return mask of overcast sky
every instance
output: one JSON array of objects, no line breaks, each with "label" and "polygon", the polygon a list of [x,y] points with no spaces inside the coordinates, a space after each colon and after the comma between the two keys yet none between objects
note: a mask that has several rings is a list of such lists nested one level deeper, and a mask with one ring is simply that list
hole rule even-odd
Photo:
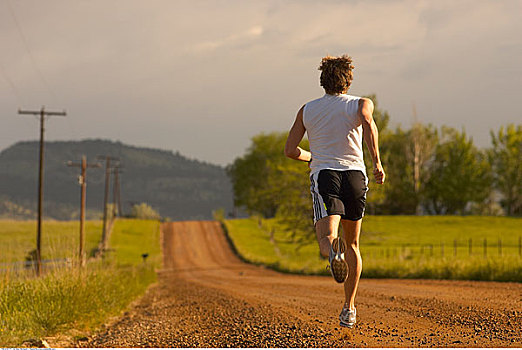
[{"label": "overcast sky", "polygon": [[177,151],[189,157],[225,165],[244,153],[253,135],[264,132],[289,130],[299,106],[324,94],[318,82],[320,58],[326,55],[350,54],[354,60],[354,80],[350,93],[356,95],[376,94],[380,107],[390,112],[392,125],[410,126],[412,119],[412,105],[416,107],[418,118],[422,122],[464,128],[480,147],[490,144],[489,130],[511,123],[521,123],[520,99],[522,95],[522,1],[465,1],[340,1],[279,1],[71,0],[0,0],[0,151],[18,141],[38,139],[38,123],[33,117],[17,115],[18,107],[38,110],[42,105],[51,110],[66,110],[69,116],[51,118],[47,125],[47,140],[77,140],[87,138],[105,138],[130,144]]}]

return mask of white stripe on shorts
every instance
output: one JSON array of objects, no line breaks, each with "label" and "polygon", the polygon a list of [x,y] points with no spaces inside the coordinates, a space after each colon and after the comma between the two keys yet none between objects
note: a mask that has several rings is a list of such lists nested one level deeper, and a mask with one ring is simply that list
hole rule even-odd
[{"label": "white stripe on shorts", "polygon": [[311,186],[310,188],[313,201],[314,217],[314,226],[317,221],[327,216],[328,216],[325,203],[322,197],[319,192],[318,181],[319,171],[311,176]]}]

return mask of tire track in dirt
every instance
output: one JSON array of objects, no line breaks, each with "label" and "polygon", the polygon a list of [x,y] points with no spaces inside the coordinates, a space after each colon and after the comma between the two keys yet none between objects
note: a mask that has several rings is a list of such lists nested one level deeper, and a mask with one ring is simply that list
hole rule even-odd
[{"label": "tire track in dirt", "polygon": [[219,223],[208,221],[189,221],[163,224],[162,229],[163,269],[158,272],[159,281],[119,319],[101,331],[73,345],[79,347],[413,347],[522,347],[522,284],[516,283],[416,280],[361,280],[357,299],[358,323],[354,329],[345,329],[338,326],[338,315],[342,306],[343,289],[329,277],[288,275],[243,263],[233,253]]}]

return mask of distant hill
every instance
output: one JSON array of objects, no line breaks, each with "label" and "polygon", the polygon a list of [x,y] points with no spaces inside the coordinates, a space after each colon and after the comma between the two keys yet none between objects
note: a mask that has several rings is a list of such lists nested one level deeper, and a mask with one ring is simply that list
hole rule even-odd
[{"label": "distant hill", "polygon": [[[224,208],[226,212],[232,210],[232,187],[223,167],[190,159],[179,154],[164,150],[136,147],[105,140],[86,140],[82,141],[45,142],[44,215],[49,218],[64,220],[78,218],[80,190],[78,183],[79,168],[65,166],[66,161],[80,162],[82,155],[86,155],[88,163],[96,162],[96,157],[100,155],[108,155],[119,158],[123,167],[120,175],[122,204],[124,214],[129,212],[132,203],[146,202],[163,216],[174,220],[211,218],[213,209]],[[18,142],[0,153],[0,217],[27,218],[35,218],[37,195],[38,159],[38,141]],[[89,218],[99,218],[103,208],[104,182],[104,169],[87,169],[87,213]]]}]

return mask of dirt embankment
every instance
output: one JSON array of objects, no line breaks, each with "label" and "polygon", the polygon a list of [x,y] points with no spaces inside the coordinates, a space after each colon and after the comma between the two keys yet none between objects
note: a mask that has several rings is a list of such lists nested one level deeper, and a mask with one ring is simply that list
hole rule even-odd
[{"label": "dirt embankment", "polygon": [[164,267],[159,273],[159,283],[154,286],[125,314],[102,331],[72,346],[81,347],[411,347],[522,347],[522,284],[508,283],[407,280],[361,280],[357,299],[358,323],[354,329],[345,329],[338,326],[338,315],[343,303],[343,289],[330,278],[287,275],[243,263],[233,254],[219,224],[215,222],[178,222],[164,224],[162,235]]}]

